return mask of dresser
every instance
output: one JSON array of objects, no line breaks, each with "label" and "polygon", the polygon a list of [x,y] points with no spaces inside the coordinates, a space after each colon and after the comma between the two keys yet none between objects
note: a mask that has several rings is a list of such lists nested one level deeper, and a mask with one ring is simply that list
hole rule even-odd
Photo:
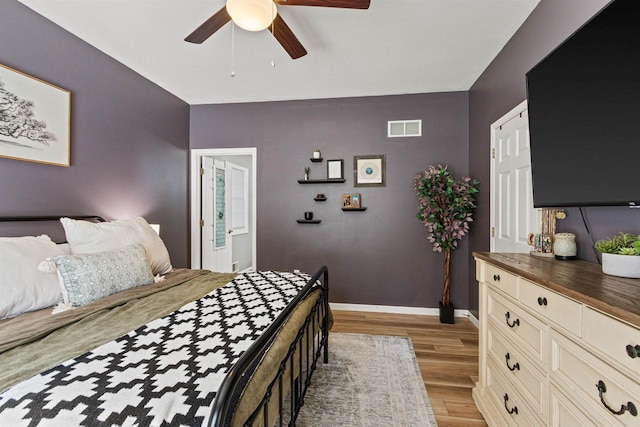
[{"label": "dresser", "polygon": [[479,284],[479,379],[473,390],[474,401],[490,426],[556,426],[560,427],[613,426],[640,426],[640,290],[640,279],[626,279],[603,275],[599,265],[582,261],[561,261],[522,254],[474,253],[476,264],[476,278]]}]

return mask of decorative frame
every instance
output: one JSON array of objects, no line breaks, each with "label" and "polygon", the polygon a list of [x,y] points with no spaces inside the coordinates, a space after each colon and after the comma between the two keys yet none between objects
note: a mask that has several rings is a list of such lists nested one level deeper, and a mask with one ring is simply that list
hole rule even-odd
[{"label": "decorative frame", "polygon": [[327,179],[344,179],[344,168],[343,159],[336,159],[334,160],[327,160]]},{"label": "decorative frame", "polygon": [[342,209],[357,209],[361,208],[361,197],[360,193],[354,193],[348,194],[346,193],[342,195]]},{"label": "decorative frame", "polygon": [[354,156],[354,187],[361,187],[386,186],[386,155],[366,155],[364,156]]},{"label": "decorative frame", "polygon": [[359,209],[361,206],[361,197],[360,193],[352,193],[351,196],[351,208],[355,208]]},{"label": "decorative frame", "polygon": [[0,157],[67,167],[70,167],[70,131],[71,95],[69,91],[4,65],[0,64]]}]

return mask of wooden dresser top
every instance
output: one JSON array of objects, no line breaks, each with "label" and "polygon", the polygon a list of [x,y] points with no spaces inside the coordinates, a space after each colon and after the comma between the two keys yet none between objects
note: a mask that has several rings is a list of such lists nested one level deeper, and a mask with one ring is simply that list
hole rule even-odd
[{"label": "wooden dresser top", "polygon": [[606,275],[602,273],[600,265],[579,260],[573,261],[561,261],[550,258],[539,257],[520,253],[501,253],[473,252],[474,257],[488,262],[507,271],[525,278],[540,285],[576,300],[601,311],[640,327],[640,279],[629,279]]}]

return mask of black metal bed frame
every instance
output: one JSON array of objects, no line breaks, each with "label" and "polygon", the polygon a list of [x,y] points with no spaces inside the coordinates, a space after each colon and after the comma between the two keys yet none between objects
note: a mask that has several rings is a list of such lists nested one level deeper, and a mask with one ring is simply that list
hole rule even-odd
[{"label": "black metal bed frame", "polygon": [[[232,424],[237,398],[251,376],[259,367],[259,362],[275,339],[286,321],[300,303],[315,290],[320,289],[321,293],[298,331],[294,340],[289,346],[287,353],[281,358],[278,370],[268,387],[265,395],[248,420],[244,421],[242,425],[249,426],[256,424],[266,426],[270,425],[269,406],[272,398],[278,397],[277,426],[282,427],[286,421],[284,401],[286,397],[284,390],[284,381],[289,381],[289,408],[287,425],[294,426],[299,412],[304,403],[304,397],[322,351],[324,364],[328,362],[329,307],[328,302],[328,269],[323,265],[312,277],[301,291],[262,335],[250,347],[241,357],[228,374],[217,393],[211,413],[210,426],[219,427],[228,427]],[[290,378],[284,379],[287,371]],[[299,377],[295,378],[295,372],[299,372]],[[262,419],[258,418],[262,413]]]},{"label": "black metal bed frame", "polygon": [[[328,269],[323,265],[311,278],[305,286],[268,328],[243,354],[227,374],[217,393],[212,406],[209,425],[213,427],[228,427],[239,424],[234,418],[242,394],[254,374],[260,367],[260,362],[277,338],[287,321],[301,303],[315,291],[320,290],[320,293],[296,334],[294,341],[289,344],[288,351],[280,360],[278,369],[258,405],[253,411],[249,419],[240,421],[245,426],[261,425],[266,427],[271,424],[269,409],[272,398],[277,397],[277,413],[276,424],[280,427],[284,425],[294,426],[300,410],[304,404],[304,399],[319,358],[322,352],[324,364],[328,362],[329,310],[328,296],[329,286]],[[58,221],[61,216],[0,216],[0,222],[35,222]],[[102,222],[106,221],[102,217],[95,215],[68,215],[69,218]],[[288,381],[288,395],[285,395],[285,381]],[[285,399],[288,399],[289,408],[285,408]]]}]

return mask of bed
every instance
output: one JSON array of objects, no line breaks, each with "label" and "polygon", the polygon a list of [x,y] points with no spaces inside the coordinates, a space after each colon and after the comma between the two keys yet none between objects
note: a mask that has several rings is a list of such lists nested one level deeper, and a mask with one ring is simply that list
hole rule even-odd
[{"label": "bed", "polygon": [[[313,275],[269,271],[240,274],[216,273],[204,270],[177,269],[149,257],[150,249],[146,242],[123,245],[136,231],[114,239],[109,226],[100,216],[67,217],[65,232],[72,248],[81,249],[85,243],[92,252],[76,252],[48,257],[38,264],[38,275],[61,284],[64,300],[53,311],[51,306],[3,318],[0,327],[0,425],[168,425],[255,426],[294,425],[319,357],[327,363],[330,314],[328,303],[328,270],[324,265]],[[90,276],[94,282],[107,274],[109,285],[122,282],[130,263],[145,279],[145,284],[97,291],[107,293],[96,296],[85,290],[80,292],[72,286],[76,277]],[[73,227],[94,227],[102,232],[119,248],[102,251],[91,239],[78,243]],[[2,223],[49,222],[58,220],[58,216],[50,217],[0,217]],[[13,270],[22,260],[12,261],[4,256],[5,270]],[[0,253],[15,242],[9,238],[0,238]],[[57,252],[62,245],[34,241]],[[140,222],[138,231],[148,232],[146,222]],[[105,235],[88,234],[94,240],[104,239]],[[37,250],[29,247],[29,257],[36,257]],[[28,244],[43,236],[25,238]],[[128,266],[120,266],[118,259],[125,259]],[[155,236],[144,234],[156,244]]]}]

